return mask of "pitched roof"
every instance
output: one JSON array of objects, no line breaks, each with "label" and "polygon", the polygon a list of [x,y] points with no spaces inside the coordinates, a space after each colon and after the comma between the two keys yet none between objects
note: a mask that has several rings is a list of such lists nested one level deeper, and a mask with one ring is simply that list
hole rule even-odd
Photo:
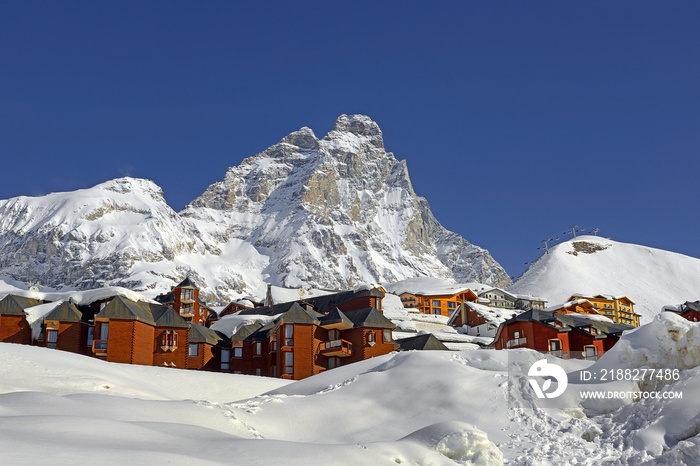
[{"label": "pitched roof", "polygon": [[188,287],[192,288],[199,289],[188,276],[179,284],[174,287],[175,288],[188,288]]},{"label": "pitched roof", "polygon": [[285,313],[297,302],[288,302],[286,303],[282,303],[270,306],[255,307],[238,311],[238,315],[265,315],[272,316]]},{"label": "pitched roof", "polygon": [[343,324],[349,327],[353,327],[353,322],[341,311],[336,307],[331,311],[320,319],[320,325],[325,326],[337,324]]},{"label": "pitched roof", "polygon": [[24,309],[42,304],[42,301],[36,299],[15,295],[9,294],[0,301],[0,314],[16,314],[18,315],[25,314]]},{"label": "pitched roof", "polygon": [[262,324],[255,322],[253,323],[247,324],[240,327],[231,337],[230,341],[240,341],[248,339],[252,335],[258,330],[262,327]]},{"label": "pitched roof", "polygon": [[140,301],[136,302],[122,296],[117,296],[104,307],[95,317],[100,318],[122,319],[129,320],[137,320],[154,326],[187,328],[188,324],[178,313],[168,306],[150,303]]},{"label": "pitched roof", "polygon": [[150,304],[150,309],[154,319],[156,326],[164,327],[188,328],[188,322],[183,318],[171,307],[162,305]]},{"label": "pitched roof", "polygon": [[48,314],[44,317],[44,321],[76,322],[83,321],[83,314],[72,302],[64,301],[57,306]]},{"label": "pitched roof", "polygon": [[189,340],[190,343],[205,343],[214,346],[229,346],[230,340],[222,333],[200,325],[190,323]]},{"label": "pitched roof", "polygon": [[449,350],[446,346],[431,333],[427,333],[395,341],[401,351],[418,350]]},{"label": "pitched roof", "polygon": [[318,325],[319,323],[320,314],[313,311],[309,311],[303,308],[297,303],[293,303],[289,310],[280,316],[277,320],[279,324],[285,323],[314,324]]},{"label": "pitched roof", "polygon": [[395,326],[391,321],[375,308],[364,308],[364,309],[348,311],[344,313],[350,321],[352,321],[354,327],[362,327],[385,328],[393,329]]},{"label": "pitched roof", "polygon": [[384,297],[385,293],[375,287],[370,289],[354,290],[342,292],[305,299],[305,301],[313,305],[314,309],[320,312],[323,312],[332,309],[352,300],[363,297]]}]

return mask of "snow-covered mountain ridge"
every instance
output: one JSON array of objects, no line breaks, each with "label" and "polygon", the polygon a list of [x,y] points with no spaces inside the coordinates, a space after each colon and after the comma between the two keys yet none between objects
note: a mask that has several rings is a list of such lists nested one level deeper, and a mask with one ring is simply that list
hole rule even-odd
[{"label": "snow-covered mountain ridge", "polygon": [[700,294],[700,259],[649,247],[615,241],[595,236],[580,236],[550,248],[549,253],[542,255],[508,291],[515,293],[530,294],[546,297],[553,304],[564,302],[574,293],[594,295],[600,294],[625,295],[635,302],[635,312],[641,314],[642,323],[650,322],[653,317],[659,313],[664,305],[677,304],[698,299]]},{"label": "snow-covered mountain ridge", "polygon": [[441,226],[432,214],[426,200],[413,192],[406,164],[384,150],[382,131],[372,119],[362,115],[340,116],[330,134],[319,140],[310,128],[299,129],[261,153],[228,170],[222,181],[214,184],[178,214],[164,200],[162,190],[150,180],[127,178],[112,180],[89,189],[36,197],[21,197],[0,201],[0,275],[56,288],[66,286],[88,289],[103,286],[123,286],[154,295],[165,290],[186,275],[191,275],[202,288],[207,300],[220,303],[248,294],[261,294],[266,282],[287,286],[308,286],[341,289],[364,283],[388,282],[416,276],[432,276],[462,282],[473,281],[502,286],[510,284],[509,276],[488,252]]}]

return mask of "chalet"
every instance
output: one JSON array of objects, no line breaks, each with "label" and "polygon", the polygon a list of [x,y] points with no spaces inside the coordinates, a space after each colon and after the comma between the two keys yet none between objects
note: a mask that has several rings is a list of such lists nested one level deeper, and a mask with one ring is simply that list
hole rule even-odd
[{"label": "chalet", "polygon": [[663,308],[666,311],[670,311],[674,312],[678,314],[682,317],[690,321],[695,322],[700,321],[700,301],[696,301],[694,302],[686,302],[677,307],[678,308],[668,306]]},{"label": "chalet", "polygon": [[91,354],[93,328],[91,324],[88,320],[89,313],[84,313],[80,311],[72,301],[65,301],[58,304],[47,314],[43,316],[43,346],[85,355]]},{"label": "chalet", "polygon": [[42,304],[41,300],[9,294],[0,301],[0,342],[17,343],[31,345],[33,341],[31,328],[27,320],[26,309]]},{"label": "chalet", "polygon": [[632,326],[618,324],[594,314],[585,315],[570,313],[566,314],[545,310],[529,310],[513,317],[505,322],[500,326],[490,347],[497,349],[530,348],[540,352],[564,358],[591,359],[596,359],[615,344],[624,330],[632,329]]},{"label": "chalet", "polygon": [[425,333],[412,337],[401,339],[396,341],[399,351],[424,350],[449,350],[446,346],[431,333]]},{"label": "chalet", "polygon": [[[338,306],[325,313],[315,311],[310,303],[301,304],[294,302],[258,308],[260,315],[279,316],[266,325],[255,323],[244,325],[231,336],[231,370],[235,373],[285,378],[299,380],[339,366],[389,353],[395,349],[392,334],[394,324],[374,307],[342,311]],[[347,301],[337,300],[341,305],[354,300],[358,296],[346,294]],[[321,300],[314,303],[322,308],[335,300]],[[362,298],[373,298],[372,294],[360,293]]]},{"label": "chalet", "polygon": [[247,299],[240,299],[242,300],[237,300],[230,303],[218,314],[219,318],[230,315],[242,310],[252,309],[252,308],[256,307],[252,301]]},{"label": "chalet", "polygon": [[[200,325],[189,323],[188,346],[187,369],[214,371],[228,371],[230,368],[230,340],[224,334]],[[222,354],[226,357],[222,366]]]},{"label": "chalet", "polygon": [[494,337],[501,323],[515,315],[519,311],[503,308],[492,307],[474,302],[464,302],[459,305],[457,310],[446,323],[454,328],[463,328],[468,335],[487,337]]},{"label": "chalet", "polygon": [[460,303],[464,301],[473,302],[477,301],[478,297],[474,291],[465,287],[448,290],[439,290],[414,292],[406,291],[399,294],[404,307],[417,309],[424,314],[435,314],[447,316],[453,315],[456,311]]},{"label": "chalet", "polygon": [[111,362],[186,368],[188,360],[188,343],[189,324],[179,313],[169,306],[141,301],[136,302],[122,296],[117,296],[95,316],[95,330],[92,350],[95,356]]},{"label": "chalet", "polygon": [[478,293],[478,297],[484,299],[488,300],[488,305],[492,307],[496,307],[510,309],[515,309],[517,298],[516,296],[502,289],[493,287],[495,288],[489,288]]},{"label": "chalet", "polygon": [[200,290],[188,276],[180,283],[173,288],[170,293],[163,294],[156,297],[155,300],[162,304],[168,305],[175,309],[186,321],[202,325],[207,321],[209,308],[201,302],[199,296]]},{"label": "chalet", "polygon": [[574,294],[569,299],[569,301],[580,299],[585,299],[591,302],[596,309],[603,315],[613,320],[614,322],[638,327],[640,323],[640,315],[634,312],[634,302],[625,296],[600,295],[591,296],[583,294]]},{"label": "chalet", "polygon": [[516,309],[526,310],[535,309],[542,310],[546,308],[547,300],[544,298],[528,295],[516,295],[515,306]]}]

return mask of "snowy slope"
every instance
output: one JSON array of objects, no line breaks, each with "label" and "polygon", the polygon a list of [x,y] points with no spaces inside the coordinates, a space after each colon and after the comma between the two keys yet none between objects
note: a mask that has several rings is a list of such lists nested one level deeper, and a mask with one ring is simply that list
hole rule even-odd
[{"label": "snowy slope", "polygon": [[66,287],[92,289],[104,286],[120,286],[142,292],[151,297],[166,291],[189,274],[202,289],[204,299],[213,304],[223,304],[249,295],[263,297],[266,283],[292,287],[346,289],[358,284],[397,280],[415,276],[433,276],[453,280],[505,285],[511,283],[507,274],[485,250],[444,229],[433,216],[425,200],[414,193],[405,163],[384,150],[380,127],[367,117],[341,115],[332,131],[320,141],[308,127],[294,132],[262,153],[244,160],[240,166],[229,168],[222,181],[214,184],[178,214],[166,204],[161,189],[151,181],[131,178],[115,179],[85,190],[34,197],[21,197],[0,201],[0,277],[57,288]]},{"label": "snowy slope", "polygon": [[[292,384],[274,379],[117,364],[48,349],[0,343],[0,447],[5,464],[47,463],[47,451],[52,464],[83,464],[103,457],[115,464],[156,461],[171,464],[436,464],[546,464],[654,464],[695,465],[700,461],[697,400],[700,395],[700,326],[667,312],[648,325],[623,336],[619,344],[594,364],[584,361],[557,361],[568,374],[570,384],[564,395],[545,404],[535,397],[526,379],[508,366],[513,359],[543,357],[529,350],[477,350],[454,352],[431,351],[394,353],[331,370]],[[652,384],[621,380],[604,384],[576,382],[581,370],[615,369],[664,368],[678,369],[678,379]],[[682,391],[682,399],[617,399],[595,402],[578,397],[580,390]]]},{"label": "snowy slope", "polygon": [[535,262],[517,282],[507,290],[512,293],[531,294],[547,298],[550,304],[563,303],[574,293],[593,294],[625,295],[635,303],[635,312],[641,314],[643,323],[649,322],[661,309],[664,305],[681,303],[689,300],[694,301],[700,298],[700,259],[671,252],[638,245],[618,242],[594,236],[582,236],[557,245]]}]

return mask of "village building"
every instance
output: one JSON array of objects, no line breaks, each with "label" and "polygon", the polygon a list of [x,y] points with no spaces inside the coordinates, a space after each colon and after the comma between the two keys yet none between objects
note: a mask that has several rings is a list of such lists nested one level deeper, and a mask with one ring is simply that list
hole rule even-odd
[{"label": "village building", "polygon": [[162,304],[168,305],[177,311],[182,318],[189,322],[201,325],[205,324],[211,309],[200,301],[200,290],[188,276],[182,282],[177,285],[168,293],[157,296],[155,300]]},{"label": "village building", "polygon": [[617,296],[600,294],[592,296],[581,294],[574,294],[569,299],[569,301],[580,299],[585,299],[592,303],[599,312],[617,323],[629,325],[636,327],[640,326],[640,315],[634,312],[634,302],[625,296]]},{"label": "village building", "polygon": [[665,306],[663,310],[673,312],[678,314],[682,317],[690,321],[695,322],[700,321],[700,301],[691,302],[687,301],[679,306]]},{"label": "village building", "polygon": [[92,338],[92,333],[93,327],[88,320],[89,314],[85,314],[79,310],[72,301],[65,301],[56,304],[54,308],[47,314],[43,316],[43,332],[42,342],[45,347],[86,355],[91,354]]},{"label": "village building", "polygon": [[417,309],[424,314],[433,314],[447,316],[452,316],[456,311],[460,303],[464,301],[475,302],[478,298],[475,292],[469,288],[464,287],[448,291],[444,290],[413,292],[406,291],[399,294],[402,303],[405,308],[413,308]]},{"label": "village building", "polygon": [[[231,346],[230,339],[223,334],[207,327],[190,323],[188,337],[188,351],[187,368],[195,370],[220,371],[230,371],[230,350]],[[222,366],[222,353],[224,356],[224,363]]]},{"label": "village building", "polygon": [[381,313],[381,305],[385,293],[376,288],[330,294],[303,300],[277,304],[239,311],[238,316],[262,316],[273,317],[264,324],[257,322],[243,325],[231,335],[231,372],[285,378],[299,380],[326,370],[391,352],[395,349],[392,333],[395,325]]},{"label": "village building", "polygon": [[591,359],[595,360],[616,343],[624,330],[635,328],[628,325],[614,323],[609,319],[603,318],[598,314],[561,313],[549,310],[530,310],[517,315],[506,321],[500,326],[490,347],[498,349],[529,348],[547,354],[562,358]]},{"label": "village building", "polygon": [[117,296],[94,317],[95,329],[92,350],[94,356],[111,362],[172,367],[187,368],[188,356],[188,343],[189,323],[170,306],[142,301],[136,302],[122,296]]},{"label": "village building", "polygon": [[494,307],[510,309],[516,309],[517,296],[499,288],[493,287],[479,292],[477,296],[483,300],[488,300],[486,304],[489,306]]},{"label": "village building", "polygon": [[431,333],[426,333],[402,339],[396,341],[398,351],[411,351],[416,350],[420,351],[429,350],[450,350],[444,344],[444,343],[437,338]]},{"label": "village building", "polygon": [[516,295],[515,306],[516,309],[527,310],[533,309],[542,310],[547,307],[547,300],[544,298],[528,295]]},{"label": "village building", "polygon": [[501,323],[514,316],[518,311],[512,309],[493,307],[475,302],[463,302],[448,320],[447,324],[451,326],[462,330],[466,335],[485,337],[494,337]]},{"label": "village building", "polygon": [[[341,311],[338,307],[325,314],[294,302],[276,319],[265,325],[258,323],[244,325],[231,336],[232,357],[231,370],[235,373],[285,378],[299,380],[326,370],[391,352],[395,349],[392,334],[394,324],[375,308]],[[271,307],[276,307],[274,315],[283,308],[279,304]]]},{"label": "village building", "polygon": [[42,301],[36,299],[10,294],[0,301],[0,342],[16,343],[29,345],[33,344],[32,331],[27,319],[26,309],[42,304]]}]

